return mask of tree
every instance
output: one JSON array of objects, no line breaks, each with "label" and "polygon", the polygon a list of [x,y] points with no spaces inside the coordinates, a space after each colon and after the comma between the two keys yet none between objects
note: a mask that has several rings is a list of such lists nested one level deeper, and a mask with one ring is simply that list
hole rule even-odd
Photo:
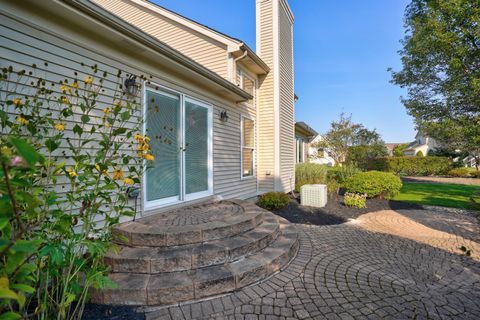
[{"label": "tree", "polygon": [[419,151],[415,154],[415,156],[420,157],[424,157],[424,154],[421,150]]},{"label": "tree", "polygon": [[336,163],[341,164],[347,161],[355,162],[362,161],[367,157],[383,156],[387,154],[385,145],[379,134],[374,130],[370,130],[366,128],[361,124],[353,123],[351,114],[348,116],[342,113],[339,120],[332,122],[330,130],[322,136],[322,140],[316,143],[313,147],[328,149],[331,157],[335,160]]},{"label": "tree", "polygon": [[477,159],[477,165],[480,161],[480,19],[480,2],[469,0],[413,0],[406,10],[405,19],[406,35],[402,42],[404,48],[399,52],[402,58],[403,70],[393,73],[392,82],[408,89],[408,98],[401,99],[410,114],[414,117],[418,128],[439,142],[443,148],[455,150],[461,148]]},{"label": "tree", "polygon": [[405,144],[400,144],[395,146],[393,149],[393,156],[398,157],[404,156],[403,155],[403,151],[407,148],[409,144],[407,143],[403,143]]}]

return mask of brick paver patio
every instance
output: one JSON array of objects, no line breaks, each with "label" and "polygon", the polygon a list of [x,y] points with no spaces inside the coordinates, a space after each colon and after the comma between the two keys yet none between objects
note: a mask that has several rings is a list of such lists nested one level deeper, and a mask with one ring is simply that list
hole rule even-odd
[{"label": "brick paver patio", "polygon": [[[478,225],[472,217],[456,213],[432,210],[407,210],[396,212],[387,211],[368,214],[353,222],[331,226],[296,225],[299,232],[300,247],[297,255],[286,268],[263,282],[232,293],[203,301],[161,308],[144,308],[147,319],[361,319],[480,319],[480,264],[478,260],[479,230]],[[456,249],[460,245],[464,245],[473,250],[473,258],[462,256]]]}]

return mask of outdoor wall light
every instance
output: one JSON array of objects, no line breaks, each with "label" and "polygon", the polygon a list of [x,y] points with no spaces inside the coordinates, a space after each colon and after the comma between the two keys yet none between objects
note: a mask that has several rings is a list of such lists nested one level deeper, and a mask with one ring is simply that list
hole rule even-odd
[{"label": "outdoor wall light", "polygon": [[136,97],[141,86],[141,84],[136,82],[136,76],[132,75],[129,76],[129,77],[125,79],[124,83],[125,87],[125,93],[131,96],[132,96]]},{"label": "outdoor wall light", "polygon": [[222,111],[221,113],[220,111],[220,120],[223,122],[227,122],[229,117],[226,111]]}]

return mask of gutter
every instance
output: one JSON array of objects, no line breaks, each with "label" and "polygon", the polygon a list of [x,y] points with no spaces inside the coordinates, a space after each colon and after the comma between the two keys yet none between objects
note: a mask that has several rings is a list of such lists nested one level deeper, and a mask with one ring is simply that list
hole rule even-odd
[{"label": "gutter", "polygon": [[65,3],[89,16],[94,18],[102,22],[108,26],[135,40],[187,68],[192,70],[244,99],[237,102],[249,100],[254,97],[248,93],[227,80],[206,68],[167,45],[152,37],[113,14],[87,0],[61,0],[59,1]]},{"label": "gutter", "polygon": [[270,67],[262,60],[260,58],[249,46],[244,43],[241,43],[240,45],[240,49],[245,51],[252,60],[266,73],[263,74],[267,74],[270,70]]}]

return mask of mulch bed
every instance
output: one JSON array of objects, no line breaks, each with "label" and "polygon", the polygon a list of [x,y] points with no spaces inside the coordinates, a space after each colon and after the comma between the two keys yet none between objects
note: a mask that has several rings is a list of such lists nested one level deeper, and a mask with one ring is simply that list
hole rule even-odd
[{"label": "mulch bed", "polygon": [[87,303],[82,317],[83,320],[144,320],[146,316],[142,313],[135,313],[136,307],[130,306],[120,306],[102,305]]},{"label": "mulch bed", "polygon": [[329,197],[326,207],[322,208],[309,207],[301,206],[299,196],[297,193],[295,196],[291,196],[291,202],[284,208],[272,212],[294,223],[320,225],[334,225],[344,223],[351,219],[355,219],[364,214],[381,210],[419,209],[423,207],[417,205],[403,202],[384,200],[386,199],[368,199],[367,201],[366,208],[361,209],[348,207],[343,204],[343,196],[335,195]]}]

